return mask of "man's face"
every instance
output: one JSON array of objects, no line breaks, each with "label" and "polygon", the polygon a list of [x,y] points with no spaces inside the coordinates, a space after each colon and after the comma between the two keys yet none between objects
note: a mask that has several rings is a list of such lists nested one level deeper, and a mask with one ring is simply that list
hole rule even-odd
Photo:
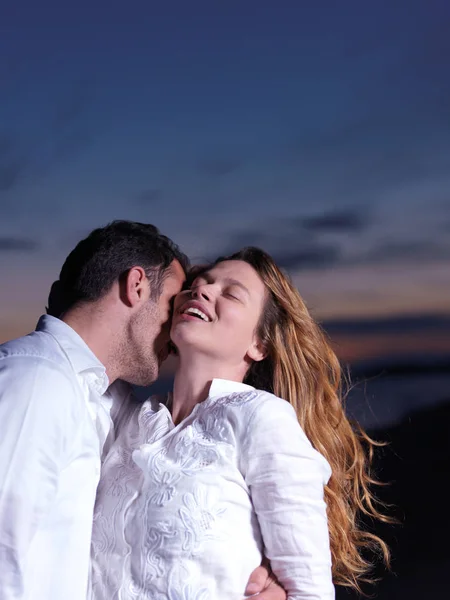
[{"label": "man's face", "polygon": [[160,297],[155,301],[149,300],[135,316],[130,324],[130,332],[133,361],[128,361],[130,374],[126,379],[131,383],[142,386],[150,385],[157,379],[159,372],[159,367],[168,355],[168,346],[170,339],[170,330],[174,297],[181,291],[185,278],[185,273],[180,263],[174,260],[165,276],[162,286]]},{"label": "man's face", "polygon": [[179,294],[186,279],[185,274],[179,262],[174,260],[171,267],[171,271],[167,278],[165,279],[160,297],[158,301],[158,319],[159,333],[156,338],[155,348],[160,364],[167,358],[169,351],[170,333],[175,297]]}]

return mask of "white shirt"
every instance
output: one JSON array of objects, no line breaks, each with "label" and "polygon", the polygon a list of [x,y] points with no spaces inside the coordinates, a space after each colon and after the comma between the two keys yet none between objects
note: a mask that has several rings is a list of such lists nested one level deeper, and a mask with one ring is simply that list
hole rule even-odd
[{"label": "white shirt", "polygon": [[0,600],[85,600],[87,591],[93,508],[100,471],[100,458],[103,446],[111,427],[110,409],[113,399],[112,394],[106,393],[108,382],[104,367],[74,330],[57,318],[42,316],[35,332],[0,346]]},{"label": "white shirt", "polygon": [[241,600],[250,574],[260,563],[264,552],[290,599],[327,600],[334,598],[324,487],[330,476],[329,464],[311,445],[298,423],[294,410],[288,402],[245,385],[223,380],[213,380],[208,400],[197,405],[189,417],[175,427],[169,410],[155,398],[130,407],[128,421],[123,421],[120,432],[103,465],[95,508],[92,550],[93,599],[101,600]]}]

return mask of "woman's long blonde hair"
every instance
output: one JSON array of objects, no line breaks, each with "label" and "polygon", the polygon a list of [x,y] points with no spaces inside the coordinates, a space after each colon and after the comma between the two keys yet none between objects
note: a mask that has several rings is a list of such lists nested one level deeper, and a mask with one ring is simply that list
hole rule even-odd
[{"label": "woman's long blonde hair", "polygon": [[333,580],[337,584],[360,590],[360,582],[371,580],[368,575],[372,565],[362,554],[369,549],[381,554],[388,565],[389,551],[383,540],[362,528],[359,517],[364,514],[373,519],[389,521],[378,509],[370,487],[378,482],[369,474],[374,442],[356,425],[352,426],[344,411],[341,366],[324,333],[311,316],[298,291],[269,255],[258,248],[248,247],[228,257],[219,258],[215,264],[224,260],[242,260],[251,265],[262,279],[268,292],[266,304],[258,328],[258,333],[269,355],[263,361],[253,363],[247,374],[245,382],[259,389],[263,389],[289,401],[296,411],[300,423],[312,444],[328,461],[333,472],[325,490],[332,557]]}]

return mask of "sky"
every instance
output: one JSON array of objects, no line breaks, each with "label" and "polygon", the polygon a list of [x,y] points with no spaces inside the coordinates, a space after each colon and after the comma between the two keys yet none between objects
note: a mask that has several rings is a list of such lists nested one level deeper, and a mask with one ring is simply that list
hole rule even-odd
[{"label": "sky", "polygon": [[0,342],[30,331],[44,309],[48,291],[70,249],[91,230],[119,217],[154,223],[196,261],[205,260],[249,244],[264,247],[290,273],[315,316],[328,327],[340,356],[350,360],[389,354],[450,352],[450,34],[450,3],[446,0],[335,1],[227,2],[78,2],[68,6],[44,0],[38,3],[16,1],[0,10]]}]

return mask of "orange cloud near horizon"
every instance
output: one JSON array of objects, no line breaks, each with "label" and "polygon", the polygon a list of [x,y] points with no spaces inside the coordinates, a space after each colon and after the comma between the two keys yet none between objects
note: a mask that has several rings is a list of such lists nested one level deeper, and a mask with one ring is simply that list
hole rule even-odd
[{"label": "orange cloud near horizon", "polygon": [[[449,314],[450,308],[449,296],[450,288],[447,265],[430,263],[402,269],[397,265],[386,265],[373,270],[362,267],[327,271],[293,273],[293,280],[300,290],[314,316],[326,325],[327,321],[370,319],[393,316]],[[26,334],[33,330],[40,315],[44,312],[49,288],[59,270],[59,259],[55,256],[44,260],[39,256],[27,257],[17,257],[0,266],[0,277],[8,283],[0,288],[0,343]],[[346,362],[410,354],[450,353],[450,335],[445,331],[402,332],[377,334],[362,331],[352,335],[344,331],[332,335],[331,342],[339,358]]]},{"label": "orange cloud near horizon", "polygon": [[[382,334],[361,332],[356,335],[343,332],[330,336],[330,342],[339,359],[346,363],[352,363],[364,360],[379,359],[389,356],[390,358],[398,356],[434,354],[450,354],[450,336],[447,331],[438,332],[434,330],[427,332],[423,332],[419,335],[415,332],[391,333],[387,332]],[[0,322],[0,343],[25,335],[34,330],[37,319],[26,318],[20,322]],[[171,361],[169,361],[161,373],[172,372]]]}]

